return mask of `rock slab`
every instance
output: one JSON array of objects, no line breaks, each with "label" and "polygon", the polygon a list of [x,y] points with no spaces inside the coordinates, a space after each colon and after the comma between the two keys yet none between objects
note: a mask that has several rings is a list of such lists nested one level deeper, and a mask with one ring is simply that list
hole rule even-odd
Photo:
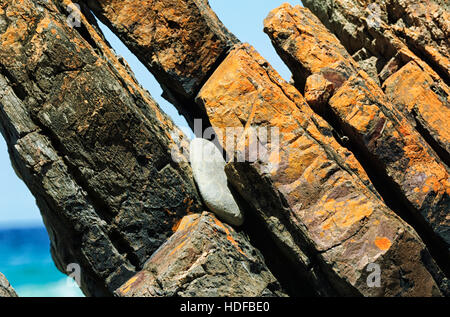
[{"label": "rock slab", "polygon": [[[247,44],[235,48],[201,89],[197,99],[207,110],[213,127],[218,130],[228,127],[245,127],[237,138],[244,139],[247,128],[261,126],[279,129],[279,139],[258,139],[267,149],[266,160],[262,159],[245,163],[230,161],[226,168],[226,172],[235,188],[264,222],[272,238],[276,240],[282,249],[297,266],[298,271],[304,270],[306,279],[322,294],[381,296],[440,296],[445,288],[445,278],[430,256],[428,251],[416,232],[389,209],[363,181],[364,177],[349,167],[341,157],[340,145],[330,139],[329,127],[309,108],[304,99],[295,88],[285,82],[255,50]],[[380,288],[372,288],[367,285],[368,267],[372,263],[378,264],[385,275]],[[239,142],[240,146],[232,153],[236,156],[241,152],[247,152],[248,142]],[[410,282],[406,288],[401,275]],[[221,139],[222,148],[228,143]],[[407,278],[402,272],[410,272]]]},{"label": "rock slab", "polygon": [[73,29],[67,22],[71,1],[27,1],[0,1],[0,129],[6,140],[11,158],[16,170],[36,198],[50,237],[52,254],[58,268],[66,274],[67,264],[78,263],[82,269],[82,289],[86,295],[107,296],[138,270],[158,247],[172,235],[174,226],[186,213],[204,210],[188,163],[174,163],[171,150],[181,147],[186,138],[163,112],[149,94],[137,83],[129,69],[123,65],[104,39],[89,11],[79,12],[81,26]]},{"label": "rock slab", "polygon": [[[444,257],[443,264],[448,267],[450,240],[450,219],[447,214],[450,209],[450,181],[448,168],[436,154],[430,145],[403,113],[390,100],[376,83],[358,64],[349,54],[346,49],[333,34],[329,32],[319,19],[306,8],[285,4],[270,13],[265,22],[265,29],[277,50],[293,72],[296,86],[299,90],[312,89],[305,84],[310,76],[318,76],[333,85],[331,95],[327,96],[328,101],[322,103],[310,102],[311,107],[325,118],[334,123],[334,127],[340,131],[349,139],[351,148],[360,155],[360,159],[377,173],[377,177],[383,179],[383,186],[390,188],[395,195],[394,200],[401,200],[404,205],[398,212],[409,212],[405,216],[413,219],[423,227],[423,231],[427,232],[441,251],[437,251]],[[305,91],[305,95],[311,95],[314,91]]]},{"label": "rock slab", "polygon": [[194,118],[204,118],[204,110],[198,108],[193,101],[197,93],[210,74],[226,55],[232,46],[239,42],[234,35],[229,32],[221,22],[205,0],[147,0],[143,1],[125,0],[89,0],[87,3],[99,19],[113,30],[116,34],[153,74],[164,90],[164,97],[173,103],[185,117],[192,127]]},{"label": "rock slab", "polygon": [[211,213],[205,212],[201,214],[186,216],[181,222],[175,234],[153,254],[146,264],[143,270],[129,280],[117,290],[116,295],[123,297],[165,297],[170,296],[193,297],[249,297],[272,296],[286,296],[279,284],[268,270],[260,253],[250,245],[245,236],[237,232],[231,227],[221,222]]}]

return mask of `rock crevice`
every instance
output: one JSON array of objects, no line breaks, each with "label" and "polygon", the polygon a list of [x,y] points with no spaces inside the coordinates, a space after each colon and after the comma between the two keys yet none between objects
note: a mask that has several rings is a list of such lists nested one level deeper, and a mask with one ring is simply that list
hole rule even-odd
[{"label": "rock crevice", "polygon": [[[293,84],[286,83],[251,45],[241,43],[220,21],[205,0],[92,0],[86,1],[0,0],[0,129],[7,142],[14,168],[35,196],[49,234],[54,261],[62,272],[73,262],[82,265],[82,291],[91,296],[398,296],[449,296],[448,212],[450,208],[448,108],[448,7],[434,0],[428,8],[410,1],[380,0],[364,7],[361,1],[324,0],[303,2],[312,10],[286,4],[269,13],[264,26],[276,49],[293,73]],[[214,141],[228,159],[220,184],[231,183],[229,199],[214,205],[234,214],[218,214],[228,225],[207,211],[211,198],[203,205],[189,161],[189,141],[138,83],[124,60],[117,57],[98,27],[95,16],[108,26],[153,74],[163,88],[165,98],[172,102],[193,128],[196,119],[216,133]],[[381,280],[376,288],[367,283],[374,266],[380,268]],[[74,28],[66,22],[71,11],[79,17],[80,26]],[[199,191],[214,198],[218,185],[213,184]],[[243,224],[236,209],[244,211],[246,220]],[[204,170],[195,165],[197,176]]]}]

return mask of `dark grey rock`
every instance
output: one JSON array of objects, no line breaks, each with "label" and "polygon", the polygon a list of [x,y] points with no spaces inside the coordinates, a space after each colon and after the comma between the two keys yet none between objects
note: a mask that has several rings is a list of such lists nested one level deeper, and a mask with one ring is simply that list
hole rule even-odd
[{"label": "dark grey rock", "polygon": [[0,46],[0,129],[7,142],[12,162],[16,170],[36,198],[50,237],[52,255],[59,270],[65,273],[69,263],[78,263],[81,267],[81,288],[86,295],[103,296],[112,295],[113,291],[137,271],[160,245],[173,233],[172,228],[187,212],[202,212],[203,208],[188,163],[174,163],[171,155],[186,139],[145,90],[141,88],[127,68],[119,60],[97,29],[94,18],[87,13],[81,16],[81,28],[72,28],[66,23],[68,9],[60,2],[27,0],[20,2],[2,1],[2,9],[10,13],[0,26],[0,36],[12,41]]}]

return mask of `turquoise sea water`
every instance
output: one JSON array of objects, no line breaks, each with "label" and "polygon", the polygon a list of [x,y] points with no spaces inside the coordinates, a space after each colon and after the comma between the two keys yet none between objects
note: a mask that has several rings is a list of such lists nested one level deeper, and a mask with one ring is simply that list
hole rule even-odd
[{"label": "turquoise sea water", "polygon": [[50,244],[47,233],[44,227],[34,227],[32,228],[22,228],[0,229],[0,270],[7,278],[15,289],[19,296],[28,297],[78,297],[83,295],[78,287],[74,286],[74,283],[68,281],[66,275],[59,272],[54,264],[50,254]]}]

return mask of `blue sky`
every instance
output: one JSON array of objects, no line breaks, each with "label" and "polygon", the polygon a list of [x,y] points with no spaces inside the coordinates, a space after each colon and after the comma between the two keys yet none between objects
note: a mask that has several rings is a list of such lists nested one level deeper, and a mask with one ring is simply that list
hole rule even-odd
[{"label": "blue sky", "polygon": [[[278,56],[272,46],[268,37],[263,31],[263,20],[271,10],[286,2],[294,5],[301,4],[301,1],[287,0],[209,0],[211,6],[216,13],[229,30],[235,34],[242,42],[247,42],[253,45],[272,65],[286,80],[290,80],[290,72]],[[40,213],[35,204],[34,198],[21,180],[15,174],[11,166],[5,142],[0,136],[0,164],[1,168],[0,181],[0,227],[23,226],[42,224]],[[123,45],[110,31],[103,27],[106,36],[118,54],[126,59],[135,73],[137,79],[151,94],[165,112],[170,115],[177,125],[185,130],[189,129],[185,120],[179,115],[175,108],[161,97],[162,92],[159,85],[147,70]]]}]

